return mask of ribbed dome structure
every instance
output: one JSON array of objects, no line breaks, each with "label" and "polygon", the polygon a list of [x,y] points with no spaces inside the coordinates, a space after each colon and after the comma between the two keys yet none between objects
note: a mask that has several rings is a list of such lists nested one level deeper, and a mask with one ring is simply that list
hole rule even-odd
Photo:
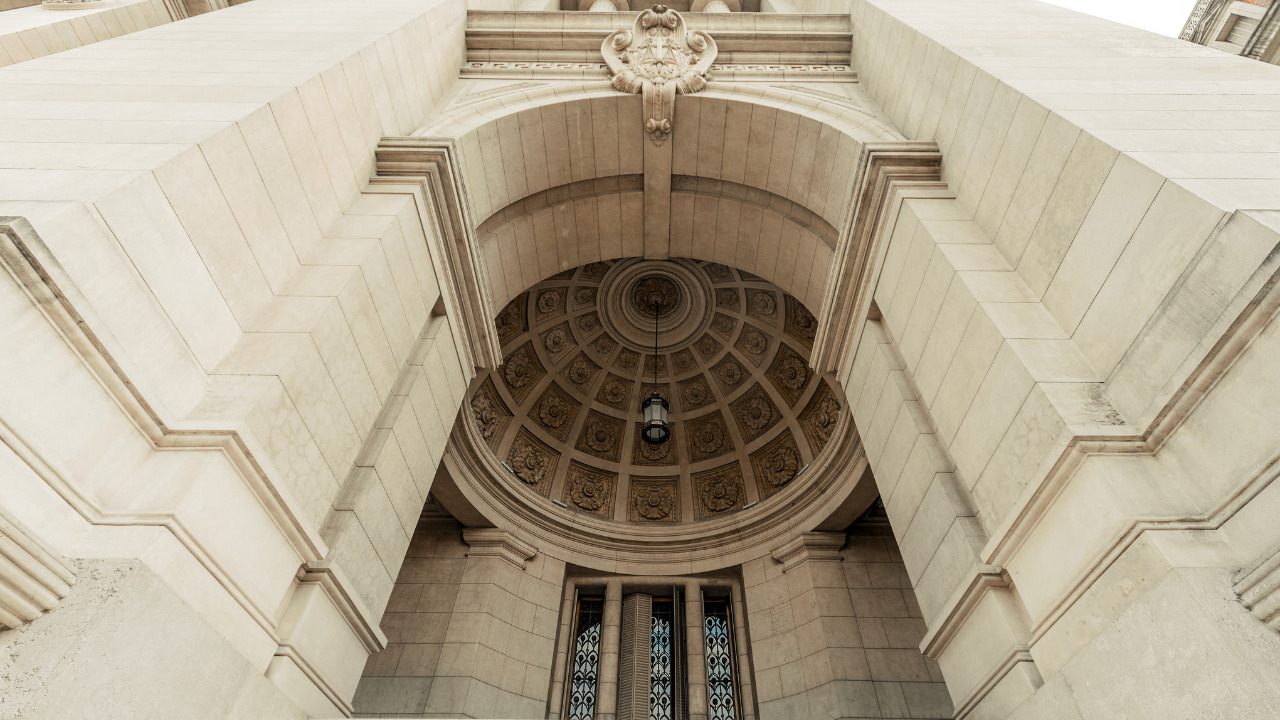
[{"label": "ribbed dome structure", "polygon": [[[613,520],[638,523],[699,521],[726,514],[766,499],[794,481],[822,449],[844,412],[829,380],[807,367],[816,324],[813,315],[799,302],[763,279],[719,264],[693,261],[627,259],[586,265],[549,278],[515,298],[496,318],[505,364],[475,385],[470,408],[485,441],[523,487],[569,508]],[[656,388],[670,402],[671,440],[655,447],[640,440],[640,402]],[[658,352],[654,355],[655,302],[657,306]]]}]

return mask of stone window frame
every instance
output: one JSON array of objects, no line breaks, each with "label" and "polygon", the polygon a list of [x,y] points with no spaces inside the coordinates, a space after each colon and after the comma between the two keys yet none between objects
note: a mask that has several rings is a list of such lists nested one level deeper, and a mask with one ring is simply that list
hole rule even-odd
[{"label": "stone window frame", "polygon": [[685,619],[687,633],[691,633],[686,648],[689,708],[689,716],[706,717],[708,698],[707,688],[703,608],[707,591],[714,597],[728,598],[733,626],[735,676],[740,719],[754,720],[757,716],[750,651],[747,634],[744,595],[741,579],[729,576],[625,576],[593,575],[566,578],[552,670],[552,684],[548,699],[549,719],[562,720],[567,707],[567,692],[571,669],[571,632],[579,597],[603,595],[605,599],[597,686],[596,714],[612,716],[617,710],[620,658],[621,608],[624,595],[635,593],[658,595],[673,594],[674,587],[682,589],[686,604]]}]

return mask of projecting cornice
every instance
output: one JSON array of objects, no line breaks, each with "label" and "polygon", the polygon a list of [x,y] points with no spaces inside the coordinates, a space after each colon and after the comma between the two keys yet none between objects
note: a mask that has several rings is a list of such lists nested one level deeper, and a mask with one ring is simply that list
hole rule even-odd
[{"label": "projecting cornice", "polygon": [[66,596],[75,580],[72,568],[58,555],[48,550],[0,511],[0,628],[15,628],[38,617],[54,608],[60,600]]},{"label": "projecting cornice", "polygon": [[[599,53],[601,44],[611,32],[629,30],[637,15],[633,13],[494,12],[470,11],[467,20],[467,53],[460,77],[566,79],[606,79],[611,75]],[[851,66],[852,28],[848,14],[697,13],[695,26],[713,36],[720,51],[709,71],[716,81],[762,81],[801,80],[805,82],[855,82],[858,76]]]},{"label": "projecting cornice", "polygon": [[837,371],[846,365],[854,350],[872,299],[883,252],[888,248],[884,232],[889,214],[902,199],[910,197],[949,197],[946,184],[941,180],[942,156],[935,142],[908,142],[865,143],[858,163],[853,198],[837,243],[818,318],[818,329],[810,362],[820,372]]},{"label": "projecting cornice", "polygon": [[773,550],[772,557],[783,564],[783,571],[788,572],[803,563],[812,560],[840,561],[842,557],[840,551],[846,540],[845,533],[823,533],[811,532],[802,534],[791,541]]},{"label": "projecting cornice", "polygon": [[433,218],[435,232],[429,233],[428,242],[436,243],[432,255],[448,261],[435,264],[447,316],[459,319],[467,341],[458,350],[473,367],[496,368],[501,362],[501,353],[492,320],[496,313],[476,241],[475,229],[458,151],[452,141],[417,137],[383,138],[376,150],[376,176],[370,185],[393,184],[410,178],[423,184],[429,206],[423,216]]},{"label": "projecting cornice", "polygon": [[463,530],[463,540],[469,547],[467,554],[468,558],[495,557],[523,570],[526,562],[538,554],[534,547],[516,535],[507,531],[495,528],[474,528]]}]

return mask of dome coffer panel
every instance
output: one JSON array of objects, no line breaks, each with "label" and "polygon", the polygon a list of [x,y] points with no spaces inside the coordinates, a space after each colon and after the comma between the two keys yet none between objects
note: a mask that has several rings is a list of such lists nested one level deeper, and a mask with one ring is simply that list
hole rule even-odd
[{"label": "dome coffer panel", "polygon": [[[831,382],[807,366],[816,321],[804,305],[767,281],[721,264],[681,259],[656,261],[634,258],[590,264],[557,274],[514,298],[495,318],[505,364],[479,378],[472,391],[471,414],[488,447],[503,459],[512,493],[533,503],[553,501],[571,510],[620,523],[692,523],[722,517],[769,499],[793,483],[821,450],[845,412]],[[653,447],[640,440],[640,401],[656,389],[670,402],[671,440]]]}]

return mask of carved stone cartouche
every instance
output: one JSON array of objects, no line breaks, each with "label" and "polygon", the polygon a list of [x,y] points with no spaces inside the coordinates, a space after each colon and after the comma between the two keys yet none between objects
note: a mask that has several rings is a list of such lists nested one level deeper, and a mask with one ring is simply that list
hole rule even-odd
[{"label": "carved stone cartouche", "polygon": [[677,12],[660,4],[639,13],[631,30],[616,31],[605,38],[601,51],[605,62],[612,74],[612,84],[618,91],[642,94],[643,122],[646,131],[654,145],[662,145],[670,135],[673,127],[675,95],[698,92],[707,86],[706,74],[717,54],[717,45],[705,31],[687,29],[683,17]]}]

